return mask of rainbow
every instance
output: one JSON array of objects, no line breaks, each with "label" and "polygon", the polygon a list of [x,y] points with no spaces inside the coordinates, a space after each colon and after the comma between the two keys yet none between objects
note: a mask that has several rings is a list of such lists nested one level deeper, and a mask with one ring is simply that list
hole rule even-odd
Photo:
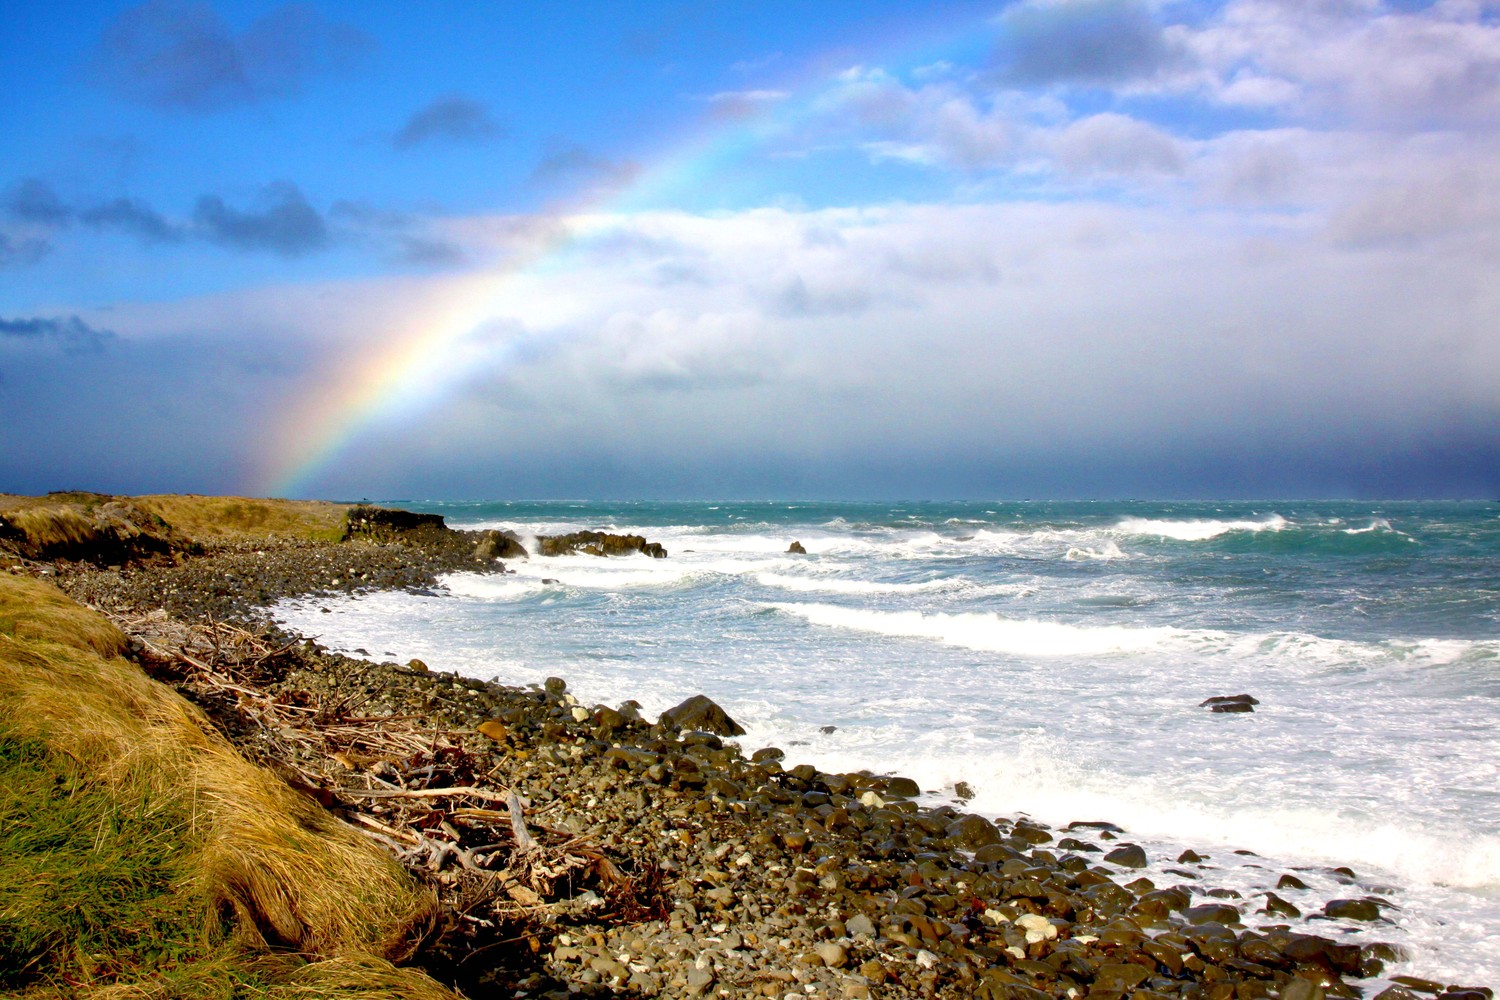
[{"label": "rainbow", "polygon": [[[505,296],[616,213],[627,213],[643,205],[666,204],[671,192],[688,190],[813,113],[834,72],[851,64],[846,53],[841,65],[828,60],[809,60],[799,78],[779,81],[775,89],[781,99],[760,101],[732,116],[717,112],[710,106],[676,142],[670,144],[627,182],[608,189],[598,188],[542,212],[533,234],[499,266],[461,277],[447,290],[440,310],[386,331],[362,361],[329,374],[302,402],[280,415],[266,439],[266,457],[250,492],[260,495],[301,496],[313,488],[320,473],[337,463],[369,429],[397,415],[414,413],[437,403],[452,380],[441,373],[462,340],[503,312]],[[964,24],[932,24],[915,45],[908,33],[899,47],[907,65],[938,59],[957,41],[973,42],[976,24],[966,18]]]}]

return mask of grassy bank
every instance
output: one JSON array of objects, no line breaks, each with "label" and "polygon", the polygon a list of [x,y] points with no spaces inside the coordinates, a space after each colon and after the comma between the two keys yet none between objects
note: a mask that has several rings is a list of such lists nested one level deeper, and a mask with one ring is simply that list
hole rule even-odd
[{"label": "grassy bank", "polygon": [[20,997],[453,997],[452,993],[419,972],[396,967],[414,948],[433,916],[434,903],[395,862],[273,775],[246,762],[207,722],[199,710],[122,657],[126,636],[46,583],[0,574],[0,989]]}]

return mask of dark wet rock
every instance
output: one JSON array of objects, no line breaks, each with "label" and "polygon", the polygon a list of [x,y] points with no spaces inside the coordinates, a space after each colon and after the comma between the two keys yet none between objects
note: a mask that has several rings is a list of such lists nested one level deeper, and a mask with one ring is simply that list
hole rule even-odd
[{"label": "dark wet rock", "polygon": [[1284,916],[1296,918],[1301,916],[1301,911],[1293,904],[1271,892],[1267,892],[1265,896],[1266,902],[1262,912],[1274,916]]},{"label": "dark wet rock", "polygon": [[1400,985],[1393,984],[1374,996],[1374,1000],[1419,1000],[1419,994]]},{"label": "dark wet rock", "polygon": [[1225,904],[1201,904],[1184,909],[1182,915],[1188,922],[1195,924],[1216,923],[1225,925],[1239,923],[1241,919],[1240,911],[1235,907]]},{"label": "dark wet rock", "polygon": [[1191,849],[1187,849],[1178,856],[1177,862],[1185,864],[1202,862],[1205,858],[1197,852]]},{"label": "dark wet rock", "polygon": [[1368,922],[1379,920],[1381,916],[1381,908],[1379,903],[1372,899],[1334,899],[1325,904],[1323,913],[1330,918],[1354,920]]},{"label": "dark wet rock", "polygon": [[551,557],[576,553],[600,556],[618,556],[639,553],[655,558],[664,558],[668,555],[661,543],[649,542],[643,537],[636,535],[624,535],[595,531],[580,531],[558,536],[541,536],[536,539],[537,551],[539,555]]},{"label": "dark wet rock", "polygon": [[980,816],[972,814],[964,814],[946,827],[945,834],[955,845],[969,850],[973,850],[983,846],[1001,843],[1001,835],[992,822]]},{"label": "dark wet rock", "polygon": [[433,541],[448,533],[444,518],[439,515],[363,505],[356,505],[347,511],[344,540],[358,539],[407,542],[416,541]]},{"label": "dark wet rock", "polygon": [[800,541],[794,541],[790,545],[787,551],[790,554],[807,554],[807,551]]},{"label": "dark wet rock", "polygon": [[1143,848],[1133,844],[1127,844],[1116,848],[1105,854],[1103,860],[1110,863],[1124,867],[1135,868],[1144,868],[1148,863],[1148,858]]},{"label": "dark wet rock", "polygon": [[1304,890],[1308,887],[1305,882],[1293,875],[1289,874],[1283,874],[1278,881],[1276,887],[1280,889],[1289,889]]},{"label": "dark wet rock", "polygon": [[529,556],[516,533],[506,530],[489,530],[481,532],[474,551],[475,557],[483,561],[492,561],[498,559],[523,559]]},{"label": "dark wet rock", "polygon": [[1260,703],[1257,699],[1247,694],[1211,697],[1201,702],[1199,707],[1206,707],[1215,713],[1246,713],[1254,711],[1253,706]]},{"label": "dark wet rock", "polygon": [[1444,991],[1444,984],[1435,981],[1407,975],[1397,975],[1391,977],[1391,981],[1395,984],[1416,992],[1435,995]]},{"label": "dark wet rock", "polygon": [[1281,1000],[1324,1000],[1326,994],[1324,988],[1319,984],[1308,979],[1293,976],[1281,990]]},{"label": "dark wet rock", "polygon": [[911,799],[921,795],[921,788],[914,780],[901,776],[888,776],[880,780],[879,786],[882,793],[887,795]]},{"label": "dark wet rock", "polygon": [[672,729],[700,730],[724,736],[742,736],[746,731],[719,706],[706,696],[698,694],[663,712],[659,718],[659,724]]}]

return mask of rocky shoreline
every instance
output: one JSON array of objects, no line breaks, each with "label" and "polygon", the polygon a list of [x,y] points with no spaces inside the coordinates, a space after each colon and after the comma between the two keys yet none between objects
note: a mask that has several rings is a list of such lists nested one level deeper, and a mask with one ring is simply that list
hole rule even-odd
[{"label": "rocky shoreline", "polygon": [[[1054,830],[1023,817],[993,820],[924,799],[909,778],[868,773],[834,774],[790,761],[780,749],[736,746],[733,721],[698,702],[653,723],[632,706],[581,705],[561,680],[519,689],[405,665],[350,658],[275,629],[264,608],[280,597],[437,586],[437,575],[459,569],[505,571],[495,554],[510,551],[497,533],[452,532],[430,518],[379,520],[340,543],[276,539],[224,542],[187,556],[154,556],[113,567],[52,560],[19,560],[11,569],[50,577],[76,599],[134,626],[140,663],[197,699],[248,757],[272,764],[292,751],[245,712],[245,696],[195,688],[181,668],[193,622],[230,622],[263,638],[266,653],[231,687],[275,704],[330,707],[374,731],[394,723],[447,735],[468,770],[518,793],[533,821],[605,858],[631,890],[631,907],[614,906],[601,885],[560,882],[555,898],[536,899],[525,926],[452,935],[420,964],[473,997],[502,996],[1153,998],[1316,1000],[1377,994],[1383,1000],[1491,1000],[1491,990],[1398,977],[1369,984],[1398,953],[1389,944],[1351,944],[1313,931],[1292,903],[1273,892],[1250,898],[1213,884],[1197,853],[1184,852],[1169,884],[1140,877],[1147,853],[1108,822],[1084,822]],[[421,794],[385,760],[344,756],[345,780]],[[1389,901],[1351,884],[1351,898],[1331,901],[1315,916],[1377,922]],[[418,867],[421,877],[440,880],[449,862],[440,857]],[[286,759],[287,768],[309,775],[327,763]],[[329,793],[324,805],[352,811],[352,796]],[[657,556],[643,539],[610,546]]]}]

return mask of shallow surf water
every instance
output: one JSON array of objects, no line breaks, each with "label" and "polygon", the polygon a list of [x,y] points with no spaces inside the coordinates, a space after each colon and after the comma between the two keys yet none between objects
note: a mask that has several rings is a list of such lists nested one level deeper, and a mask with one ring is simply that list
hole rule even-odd
[{"label": "shallow surf water", "polygon": [[[388,593],[283,603],[277,617],[331,646],[522,685],[561,675],[585,703],[638,700],[649,715],[703,691],[750,729],[745,746],[776,745],[827,770],[870,768],[907,773],[940,797],[964,780],[975,790],[970,810],[1046,821],[1111,820],[1148,848],[1158,885],[1183,881],[1173,860],[1187,845],[1211,856],[1204,881],[1241,890],[1252,912],[1282,873],[1294,869],[1310,888],[1277,892],[1311,914],[1328,899],[1386,892],[1388,924],[1319,923],[1316,932],[1400,943],[1413,953],[1407,972],[1453,982],[1500,985],[1500,503],[1030,504],[791,504],[401,503],[445,515],[454,527],[512,527],[524,536],[593,528],[642,534],[667,546],[669,559],[570,557],[514,561],[507,576],[453,575],[435,595]],[[1213,715],[1198,705],[1206,697],[1244,692],[1261,699],[1254,715]],[[1352,866],[1355,882],[1328,869]],[[809,554],[786,552],[795,538]]]}]

